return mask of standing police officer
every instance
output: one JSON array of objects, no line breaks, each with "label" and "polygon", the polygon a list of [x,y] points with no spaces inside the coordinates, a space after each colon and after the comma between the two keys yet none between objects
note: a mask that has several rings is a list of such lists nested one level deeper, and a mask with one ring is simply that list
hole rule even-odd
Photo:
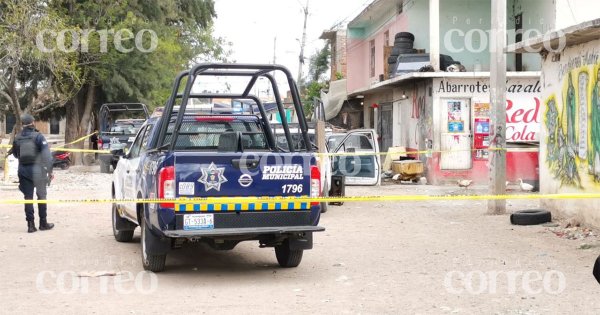
[{"label": "standing police officer", "polygon": [[[25,114],[21,117],[23,128],[21,133],[16,136],[13,143],[12,152],[15,157],[19,160],[18,174],[19,182],[19,188],[24,195],[25,200],[33,200],[34,189],[38,200],[46,200],[46,186],[53,178],[52,170],[53,164],[53,159],[46,140],[43,135],[36,130],[34,126],[34,118],[29,114]],[[44,203],[38,203],[38,211],[40,219],[39,230],[48,230],[53,228],[54,224],[47,222],[47,205]],[[25,212],[28,225],[28,233],[36,232],[34,217],[34,208],[33,204],[25,204]]]}]

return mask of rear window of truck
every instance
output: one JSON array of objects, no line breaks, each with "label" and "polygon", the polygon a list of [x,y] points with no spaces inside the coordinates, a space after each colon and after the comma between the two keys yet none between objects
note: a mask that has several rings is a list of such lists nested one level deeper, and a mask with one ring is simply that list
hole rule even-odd
[{"label": "rear window of truck", "polygon": [[[230,151],[267,150],[268,146],[266,137],[260,125],[257,121],[242,120],[222,120],[198,117],[194,119],[183,120],[175,146],[175,150],[203,150]],[[170,143],[173,129],[173,124],[170,124],[165,138],[165,143]]]}]

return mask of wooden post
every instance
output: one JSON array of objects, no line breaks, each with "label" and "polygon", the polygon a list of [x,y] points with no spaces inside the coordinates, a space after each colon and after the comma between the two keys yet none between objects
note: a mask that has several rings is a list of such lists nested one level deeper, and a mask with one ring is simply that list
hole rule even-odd
[{"label": "wooden post", "polygon": [[317,120],[315,128],[315,132],[316,144],[318,147],[318,152],[321,153],[327,153],[325,135],[325,122],[321,120]]},{"label": "wooden post", "polygon": [[388,62],[388,58],[390,57],[393,47],[394,46],[384,46],[383,54],[384,66],[384,80],[388,80],[390,78],[389,69],[390,65]]},{"label": "wooden post", "polygon": [[[491,53],[490,60],[490,86],[491,116],[489,164],[490,178],[489,189],[489,193],[495,195],[504,195],[506,191],[506,99],[506,55],[504,51],[506,44],[506,23],[507,15],[506,0],[492,0],[491,15],[491,20],[492,24],[490,46]],[[497,215],[506,213],[506,200],[490,200],[488,203],[488,214]]]}]

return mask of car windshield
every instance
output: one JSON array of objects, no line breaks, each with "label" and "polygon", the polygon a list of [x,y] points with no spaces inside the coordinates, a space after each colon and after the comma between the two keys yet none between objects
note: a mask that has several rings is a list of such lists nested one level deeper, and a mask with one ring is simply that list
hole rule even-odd
[{"label": "car windshield", "polygon": [[[351,134],[344,143],[342,150],[344,151],[349,148],[353,148],[355,150],[373,150],[373,145],[369,139],[366,135],[358,134]],[[337,134],[335,135],[330,135],[327,140],[328,145],[330,149],[335,150],[339,145],[346,135],[347,134]]]},{"label": "car windshield", "polygon": [[142,125],[143,124],[142,122],[136,123],[138,122],[130,123],[120,123],[118,122],[110,128],[110,132],[114,134],[122,134],[131,135],[136,134],[139,129]]}]

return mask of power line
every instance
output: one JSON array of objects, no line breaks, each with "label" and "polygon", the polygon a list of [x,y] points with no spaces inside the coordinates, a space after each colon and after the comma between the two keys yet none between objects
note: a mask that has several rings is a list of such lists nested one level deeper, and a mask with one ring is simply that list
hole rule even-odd
[{"label": "power line", "polygon": [[567,0],[567,3],[569,7],[574,23],[577,24],[577,20],[574,13],[571,5],[571,1],[569,0]]},{"label": "power line", "polygon": [[345,22],[352,17],[354,17],[358,15],[366,6],[372,2],[372,0],[368,0],[365,2],[359,7],[355,9],[346,17],[337,21],[337,22],[332,25],[331,29],[332,29],[339,26],[343,23]]}]

